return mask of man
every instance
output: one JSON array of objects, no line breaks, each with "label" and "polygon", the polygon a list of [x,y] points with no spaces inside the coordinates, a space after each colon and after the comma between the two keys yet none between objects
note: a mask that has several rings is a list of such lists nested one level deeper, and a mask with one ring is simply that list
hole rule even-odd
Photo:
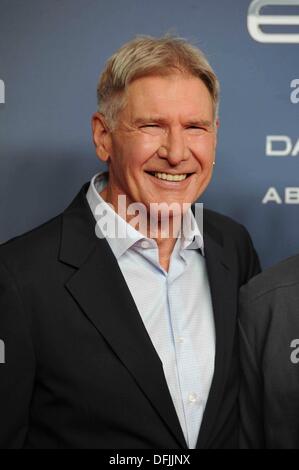
[{"label": "man", "polygon": [[286,260],[271,268],[255,278],[241,290],[241,306],[240,329],[242,373],[240,402],[241,410],[241,448],[299,448],[299,317],[298,313],[299,299],[299,255]]},{"label": "man", "polygon": [[[42,226],[0,247],[0,289],[1,335],[6,347],[6,363],[1,366],[0,415],[0,442],[3,447],[50,448],[157,448],[172,449],[237,447],[237,417],[238,367],[236,321],[238,289],[260,270],[258,260],[248,234],[244,228],[224,216],[208,211],[204,215],[204,233],[199,229],[192,204],[203,192],[211,179],[215,155],[218,120],[218,81],[202,52],[184,40],[167,36],[163,38],[140,37],[126,44],[108,60],[98,86],[99,109],[92,119],[93,137],[98,157],[108,164],[108,171],[95,175],[90,183],[86,183],[69,207],[60,215]],[[157,210],[156,204],[174,207],[169,213]],[[141,216],[134,227],[134,209],[137,203]],[[165,228],[165,219],[169,223],[170,233]]]}]

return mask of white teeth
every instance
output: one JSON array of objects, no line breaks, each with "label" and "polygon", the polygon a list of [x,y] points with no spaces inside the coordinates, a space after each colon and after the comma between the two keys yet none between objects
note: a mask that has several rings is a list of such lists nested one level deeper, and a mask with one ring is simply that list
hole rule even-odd
[{"label": "white teeth", "polygon": [[181,181],[187,178],[187,174],[174,175],[170,174],[164,173],[155,172],[154,174],[157,178],[169,181]]}]

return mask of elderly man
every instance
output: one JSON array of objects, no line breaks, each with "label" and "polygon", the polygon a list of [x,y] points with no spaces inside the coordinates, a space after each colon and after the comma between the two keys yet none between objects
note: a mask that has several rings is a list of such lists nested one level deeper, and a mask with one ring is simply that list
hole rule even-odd
[{"label": "elderly man", "polygon": [[[238,367],[236,318],[239,287],[259,271],[259,263],[248,233],[242,226],[217,213],[204,211],[203,233],[193,204],[206,188],[211,178],[215,157],[218,121],[217,114],[219,88],[217,79],[202,52],[182,39],[167,36],[162,38],[139,37],[126,44],[108,60],[98,86],[99,110],[91,119],[97,155],[109,167],[84,185],[69,207],[60,215],[32,231],[0,246],[0,335],[5,345],[5,364],[0,365],[0,443],[2,447],[49,448],[144,448],[179,449],[236,447],[238,431]],[[134,218],[137,203],[141,216],[136,224]],[[157,204],[174,209],[159,212]],[[170,231],[162,226],[166,218]]]}]

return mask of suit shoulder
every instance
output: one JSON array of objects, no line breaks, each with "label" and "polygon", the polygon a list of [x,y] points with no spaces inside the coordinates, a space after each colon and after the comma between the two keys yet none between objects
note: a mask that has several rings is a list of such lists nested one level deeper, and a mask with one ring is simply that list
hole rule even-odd
[{"label": "suit shoulder", "polygon": [[48,257],[52,253],[56,252],[56,257],[59,245],[61,225],[62,214],[60,214],[33,229],[11,239],[0,245],[0,259],[9,266],[19,265],[28,262],[32,263],[35,259],[40,262],[41,259],[44,259],[47,253]]},{"label": "suit shoulder", "polygon": [[226,215],[220,213],[209,209],[204,209],[204,219],[209,223],[213,224],[218,227],[220,228],[224,227],[230,229],[234,229],[238,230],[243,227],[242,225],[230,217]]},{"label": "suit shoulder", "polygon": [[246,239],[246,240],[250,238],[249,234],[246,228],[241,224],[230,217],[226,215],[214,211],[209,209],[204,209],[204,214],[203,223],[208,225],[210,231],[213,230],[216,232],[218,231],[223,236],[228,236],[233,238],[231,239]]},{"label": "suit shoulder", "polygon": [[282,290],[290,288],[299,284],[299,255],[295,255],[267,269],[249,281],[247,285],[242,288],[242,298],[248,302],[251,302],[268,295],[271,295],[278,290]]}]

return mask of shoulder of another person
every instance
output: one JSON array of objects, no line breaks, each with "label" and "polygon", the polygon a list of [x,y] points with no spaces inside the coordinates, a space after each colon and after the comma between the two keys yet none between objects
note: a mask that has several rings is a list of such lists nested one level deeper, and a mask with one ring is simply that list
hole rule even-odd
[{"label": "shoulder of another person", "polygon": [[241,301],[249,303],[262,299],[271,298],[279,290],[283,296],[283,294],[288,295],[291,289],[298,287],[299,290],[299,255],[295,255],[265,270],[260,274],[251,279],[247,285],[242,287],[241,292]]}]

